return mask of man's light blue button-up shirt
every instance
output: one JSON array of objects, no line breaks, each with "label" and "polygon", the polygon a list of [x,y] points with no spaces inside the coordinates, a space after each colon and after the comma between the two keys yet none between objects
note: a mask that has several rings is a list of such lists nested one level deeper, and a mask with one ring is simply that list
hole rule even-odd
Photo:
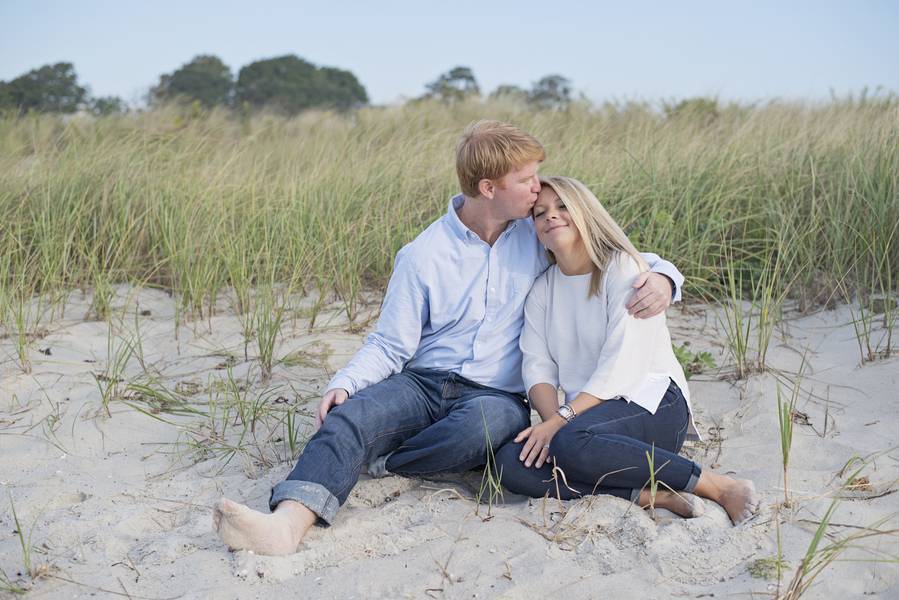
[{"label": "man's light blue button-up shirt", "polygon": [[[512,221],[491,247],[463,224],[456,212],[465,199],[460,195],[451,199],[447,213],[398,252],[376,328],[350,362],[333,377],[327,389],[344,388],[351,395],[400,371],[406,366],[451,371],[483,385],[515,393],[525,392],[521,371],[522,355],[519,346],[525,301],[533,281],[549,266],[544,249],[537,239],[532,218]],[[652,254],[642,255],[653,271],[665,274],[676,284],[675,300],[679,299],[683,277],[673,265]]]}]

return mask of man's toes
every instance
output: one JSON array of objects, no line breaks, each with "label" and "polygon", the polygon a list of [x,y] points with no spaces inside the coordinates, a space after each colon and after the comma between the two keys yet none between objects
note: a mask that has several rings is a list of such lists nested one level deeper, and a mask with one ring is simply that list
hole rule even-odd
[{"label": "man's toes", "polygon": [[240,513],[241,505],[226,498],[221,498],[217,503],[215,509],[221,516],[220,518],[228,518],[237,516]]}]

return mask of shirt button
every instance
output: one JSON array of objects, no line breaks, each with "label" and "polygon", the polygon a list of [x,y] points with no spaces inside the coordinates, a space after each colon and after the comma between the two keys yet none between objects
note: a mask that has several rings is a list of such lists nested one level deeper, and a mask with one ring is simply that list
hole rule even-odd
[{"label": "shirt button", "polygon": [[490,290],[491,293],[495,293],[495,287],[491,287]]}]

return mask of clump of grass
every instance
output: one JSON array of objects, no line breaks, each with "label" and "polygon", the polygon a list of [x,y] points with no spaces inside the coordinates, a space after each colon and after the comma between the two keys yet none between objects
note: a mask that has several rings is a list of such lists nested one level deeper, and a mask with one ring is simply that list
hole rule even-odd
[{"label": "clump of grass", "polygon": [[789,507],[791,504],[789,496],[789,481],[788,476],[789,468],[790,452],[792,444],[793,432],[793,416],[796,397],[795,393],[791,395],[788,402],[783,402],[780,385],[778,382],[776,394],[778,409],[778,421],[780,437],[784,486],[784,506]]},{"label": "clump of grass", "polygon": [[803,354],[799,369],[795,378],[792,382],[790,394],[788,401],[783,399],[780,382],[777,383],[776,391],[778,423],[782,460],[782,465],[784,484],[784,507],[792,506],[789,494],[789,465],[793,436],[793,425],[796,412],[796,407],[801,389],[801,384],[806,361],[806,354]]},{"label": "clump of grass", "polygon": [[502,468],[497,466],[491,438],[487,423],[486,415],[481,405],[482,418],[484,429],[486,452],[486,462],[478,491],[475,498],[476,505],[475,514],[479,514],[481,504],[486,501],[487,507],[487,514],[486,519],[492,518],[492,510],[495,504],[504,502],[504,494],[502,484]]},{"label": "clump of grass", "polygon": [[672,348],[676,357],[681,365],[688,380],[694,375],[703,373],[706,369],[715,369],[717,365],[712,355],[707,351],[694,352],[690,350],[690,342],[685,342],[679,346],[672,344]]},{"label": "clump of grass", "polygon": [[287,307],[286,294],[279,299],[277,290],[271,286],[267,286],[257,292],[257,304],[255,314],[255,326],[258,355],[263,381],[267,381],[271,374],[275,359],[275,354],[278,340],[281,334],[281,327]]},{"label": "clump of grass", "polygon": [[135,345],[133,340],[116,334],[114,325],[110,322],[107,329],[107,351],[105,359],[105,367],[103,373],[91,373],[100,393],[102,406],[107,415],[110,416],[110,402],[121,397],[126,387],[125,371],[131,359],[135,353]]},{"label": "clump of grass", "polygon": [[181,459],[193,464],[208,460],[214,460],[220,473],[236,458],[241,458],[245,469],[251,476],[257,476],[259,468],[272,468],[276,463],[295,460],[312,431],[312,414],[300,408],[296,401],[286,397],[278,387],[265,388],[255,393],[248,382],[253,376],[249,373],[247,383],[234,377],[233,369],[228,366],[225,378],[212,380],[203,393],[193,389],[187,394],[177,385],[171,388],[158,379],[127,384],[128,395],[123,402],[143,414],[176,427],[180,430],[177,454]]},{"label": "clump of grass", "polygon": [[749,563],[747,569],[752,577],[760,579],[780,579],[783,568],[788,564],[779,557],[765,557],[756,559]]},{"label": "clump of grass", "polygon": [[[762,107],[725,106],[710,98],[683,106],[713,106],[715,110],[671,109],[666,113],[649,104],[572,105],[567,111],[538,111],[509,102],[416,103],[389,109],[364,109],[348,114],[315,112],[288,119],[269,115],[242,116],[169,107],[123,117],[66,123],[51,115],[0,115],[0,295],[2,326],[13,331],[14,287],[44,297],[63,311],[67,290],[92,288],[95,317],[108,313],[111,286],[139,282],[166,289],[178,297],[177,327],[187,319],[210,317],[223,290],[233,290],[242,313],[248,311],[249,289],[274,282],[324,298],[336,294],[350,320],[359,315],[365,289],[386,284],[396,251],[446,210],[446,199],[457,191],[451,155],[459,134],[469,122],[487,116],[516,122],[553,149],[542,171],[579,177],[601,198],[639,247],[674,259],[688,279],[688,294],[717,301],[749,298],[754,328],[740,330],[733,318],[734,349],[740,373],[764,367],[770,323],[777,320],[781,297],[824,298],[864,290],[871,295],[896,294],[899,148],[895,117],[899,97],[885,95],[864,100],[838,98],[828,104],[772,103]],[[892,343],[873,341],[874,352],[890,353]],[[733,265],[733,272],[721,271],[722,261]],[[312,323],[322,304],[313,305]]]},{"label": "clump of grass", "polygon": [[[840,499],[834,498],[821,518],[803,557],[785,591],[777,596],[779,600],[795,600],[803,596],[811,587],[819,575],[846,552],[852,549],[868,552],[872,557],[867,562],[881,562],[899,564],[899,557],[874,551],[861,545],[864,541],[885,536],[894,537],[899,535],[899,528],[881,528],[894,519],[895,515],[884,517],[866,527],[853,528],[851,533],[844,535],[835,535],[830,531],[833,527],[833,518],[840,503]],[[860,473],[868,464],[865,463],[849,477],[843,485],[844,489],[852,487]]]},{"label": "clump of grass", "polygon": [[19,583],[20,580],[14,580],[0,568],[0,590],[15,594],[24,594],[28,592],[35,581],[49,573],[50,568],[47,564],[36,565],[33,561],[33,555],[32,536],[34,524],[26,530],[20,520],[10,491],[8,497],[15,527],[14,535],[19,540],[22,565],[22,572],[30,578],[30,583]]},{"label": "clump of grass", "polygon": [[655,501],[658,489],[658,482],[656,478],[654,443],[650,451],[645,452],[649,470],[649,478],[648,482],[650,498],[649,507],[651,517],[655,520]]}]

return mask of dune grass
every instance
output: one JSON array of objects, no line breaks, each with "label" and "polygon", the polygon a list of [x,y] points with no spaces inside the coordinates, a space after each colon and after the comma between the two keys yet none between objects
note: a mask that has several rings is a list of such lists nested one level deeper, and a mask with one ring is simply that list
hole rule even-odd
[{"label": "dune grass", "polygon": [[[666,115],[640,104],[536,112],[515,104],[472,102],[448,106],[427,103],[387,109],[369,108],[351,114],[307,113],[291,119],[268,115],[237,117],[225,112],[191,113],[172,107],[134,115],[65,122],[53,116],[0,117],[0,323],[7,334],[17,336],[17,362],[27,371],[29,336],[40,327],[41,310],[23,308],[35,297],[45,298],[54,314],[64,312],[67,290],[92,289],[94,318],[107,318],[112,284],[152,285],[171,291],[180,300],[177,323],[210,315],[223,290],[233,290],[239,314],[253,311],[251,291],[256,288],[266,313],[279,295],[275,287],[338,298],[350,319],[357,316],[365,289],[385,285],[396,251],[445,210],[447,199],[457,191],[453,168],[453,147],[464,126],[477,118],[492,117],[517,122],[544,142],[549,156],[541,172],[577,176],[599,195],[639,248],[673,259],[687,277],[686,297],[726,302],[749,301],[737,318],[754,318],[753,338],[737,324],[732,330],[739,375],[763,367],[770,330],[785,297],[798,298],[805,308],[833,299],[861,301],[860,342],[864,358],[889,354],[895,313],[887,314],[885,334],[871,340],[872,303],[895,294],[897,284],[899,200],[899,99],[885,97],[814,105],[778,103],[752,108],[731,106],[709,113],[682,111]],[[270,369],[273,323],[248,320],[248,334],[262,326],[258,349]]]}]

